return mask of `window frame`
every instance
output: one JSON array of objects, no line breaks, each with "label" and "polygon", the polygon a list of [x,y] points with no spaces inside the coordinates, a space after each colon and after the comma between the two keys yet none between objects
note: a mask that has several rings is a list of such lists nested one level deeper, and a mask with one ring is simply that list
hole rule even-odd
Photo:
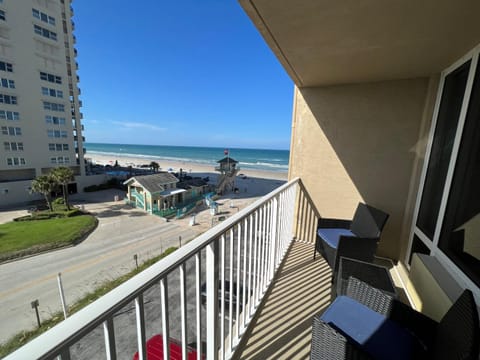
[{"label": "window frame", "polygon": [[[480,51],[480,45],[477,46],[442,72],[440,78],[428,139],[424,162],[419,184],[410,234],[406,255],[404,260],[407,268],[410,268],[409,260],[411,256],[413,240],[416,236],[429,250],[431,255],[437,258],[445,268],[461,286],[472,289],[477,300],[480,300],[480,285],[478,285],[465,274],[455,262],[447,256],[439,246],[439,242],[456,166],[457,162],[469,105],[476,71],[480,71],[479,61]],[[429,163],[431,159],[433,144],[446,77],[470,60],[470,66],[467,81],[465,87],[463,100],[454,139],[453,146],[449,161],[448,168],[442,193],[440,206],[436,220],[434,233],[432,239],[423,233],[417,224],[422,197],[424,190]]]}]

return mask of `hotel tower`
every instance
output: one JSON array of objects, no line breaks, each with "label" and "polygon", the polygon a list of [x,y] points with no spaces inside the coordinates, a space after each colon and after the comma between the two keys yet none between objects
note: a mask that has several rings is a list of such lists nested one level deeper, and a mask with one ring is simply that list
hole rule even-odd
[{"label": "hotel tower", "polygon": [[30,194],[31,180],[40,175],[48,173],[52,168],[63,166],[69,167],[74,171],[75,179],[69,187],[69,192],[75,192],[85,176],[82,115],[79,108],[83,105],[79,100],[77,52],[75,48],[74,23],[71,19],[73,15],[71,0],[0,0],[0,198],[0,208],[13,204],[20,204],[39,198],[38,194]]}]

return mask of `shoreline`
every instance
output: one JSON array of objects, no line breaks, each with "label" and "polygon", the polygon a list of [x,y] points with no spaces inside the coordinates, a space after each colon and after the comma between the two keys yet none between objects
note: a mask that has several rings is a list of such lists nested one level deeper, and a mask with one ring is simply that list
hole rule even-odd
[{"label": "shoreline", "polygon": [[[151,159],[142,157],[136,157],[120,155],[110,156],[95,153],[93,154],[88,154],[84,157],[89,159],[92,164],[101,165],[109,165],[113,166],[117,160],[120,166],[125,167],[131,166],[136,167],[149,164],[153,161],[157,162],[160,166],[160,171],[166,171],[171,168],[176,172],[180,169],[187,173],[191,173],[200,176],[203,174],[218,174],[211,165],[185,161],[165,160],[160,161],[152,157]],[[240,168],[240,172],[248,177],[281,180],[288,180],[288,172],[271,170],[244,168]]]}]

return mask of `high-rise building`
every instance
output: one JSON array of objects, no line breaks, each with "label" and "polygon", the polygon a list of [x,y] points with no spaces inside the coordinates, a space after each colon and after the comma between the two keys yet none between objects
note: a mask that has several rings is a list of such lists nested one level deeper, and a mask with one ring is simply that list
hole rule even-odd
[{"label": "high-rise building", "polygon": [[[11,204],[22,203],[35,199],[38,195],[30,194],[31,180],[40,175],[48,173],[51,169],[60,166],[70,167],[74,172],[77,181],[85,176],[82,115],[80,111],[78,66],[76,56],[73,15],[71,0],[0,0],[0,203],[0,207]],[[70,185],[70,191],[76,192],[76,182]]]}]

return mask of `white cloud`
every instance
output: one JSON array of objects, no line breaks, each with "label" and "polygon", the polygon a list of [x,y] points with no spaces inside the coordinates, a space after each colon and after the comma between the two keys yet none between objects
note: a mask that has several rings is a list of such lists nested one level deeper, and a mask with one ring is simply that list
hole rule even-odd
[{"label": "white cloud", "polygon": [[112,121],[112,123],[119,126],[124,128],[125,129],[145,129],[153,131],[164,131],[168,129],[164,128],[147,123],[139,122],[128,122],[116,121]]}]

